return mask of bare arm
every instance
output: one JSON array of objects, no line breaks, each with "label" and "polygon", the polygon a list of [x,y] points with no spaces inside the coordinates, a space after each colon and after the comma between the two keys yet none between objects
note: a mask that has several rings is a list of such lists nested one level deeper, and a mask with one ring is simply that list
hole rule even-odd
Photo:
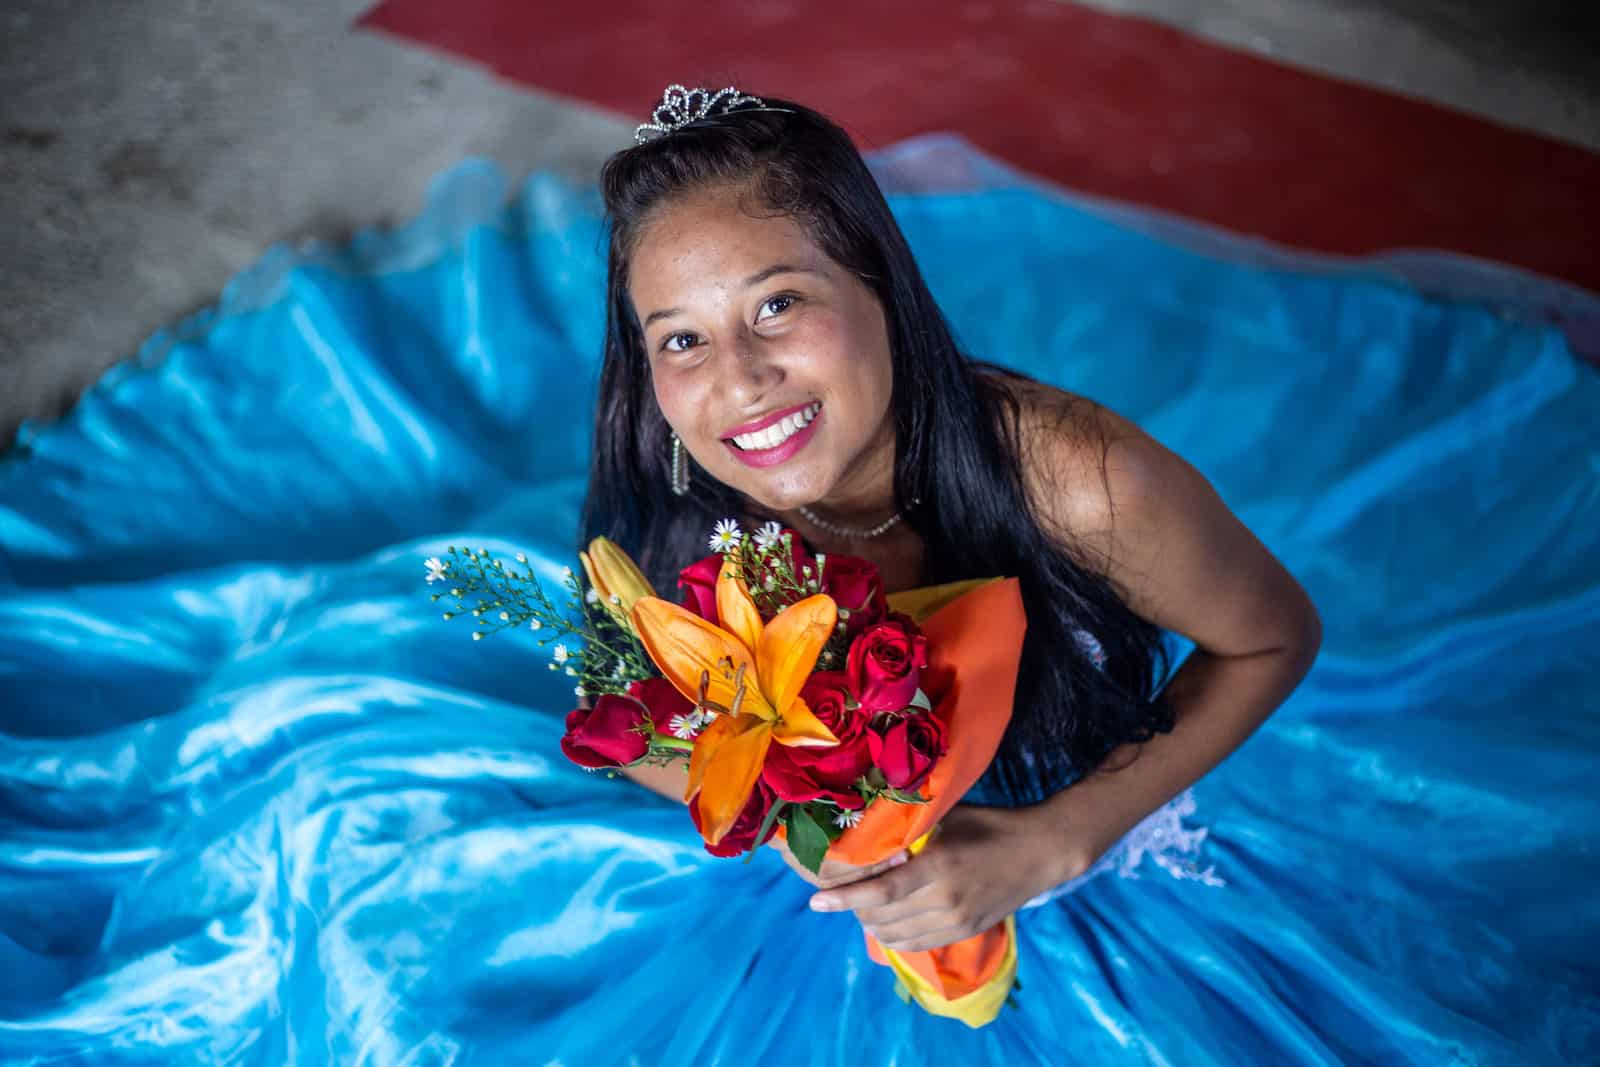
[{"label": "bare arm", "polygon": [[1062,880],[1076,876],[1139,821],[1203,776],[1246,740],[1296,687],[1313,663],[1321,641],[1320,617],[1302,587],[1225,505],[1208,481],[1193,467],[1127,421],[1101,409],[1115,437],[1109,449],[1105,479],[1078,479],[1077,492],[1058,495],[1052,506],[1057,519],[1104,557],[1107,573],[1136,614],[1195,641],[1197,648],[1170,681],[1165,693],[1175,713],[1175,729],[1142,744],[1127,744],[1113,751],[1099,770],[1034,809],[1049,838],[1070,843],[1060,860]]},{"label": "bare arm", "polygon": [[622,774],[648,789],[679,803],[683,803],[687,779],[688,760],[679,760],[665,765],[643,765],[619,768]]}]

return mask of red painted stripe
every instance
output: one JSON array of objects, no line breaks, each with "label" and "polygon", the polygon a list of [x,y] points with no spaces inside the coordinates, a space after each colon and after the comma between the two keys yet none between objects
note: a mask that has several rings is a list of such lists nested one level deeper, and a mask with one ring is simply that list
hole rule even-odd
[{"label": "red painted stripe", "polygon": [[1513,264],[1600,290],[1600,154],[1427,103],[1317,75],[1201,41],[1160,25],[1048,0],[943,5],[922,0],[866,0],[846,5],[702,0],[691,8],[649,3],[537,4],[516,0],[387,0],[363,17],[363,24],[469,57],[508,78],[644,118],[666,83],[725,85],[801,100],[835,117],[867,148],[926,131],[951,130],[1022,168],[1087,192],[1140,203],[1300,247],[1351,255],[1398,247],[1447,249]]}]

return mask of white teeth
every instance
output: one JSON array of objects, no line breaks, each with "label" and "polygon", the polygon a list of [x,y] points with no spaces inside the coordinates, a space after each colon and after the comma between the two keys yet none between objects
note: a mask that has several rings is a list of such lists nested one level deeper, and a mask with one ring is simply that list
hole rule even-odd
[{"label": "white teeth", "polygon": [[800,429],[809,424],[820,410],[821,402],[816,402],[800,412],[787,416],[778,423],[756,432],[737,435],[731,439],[743,450],[761,450],[773,448],[782,443]]}]

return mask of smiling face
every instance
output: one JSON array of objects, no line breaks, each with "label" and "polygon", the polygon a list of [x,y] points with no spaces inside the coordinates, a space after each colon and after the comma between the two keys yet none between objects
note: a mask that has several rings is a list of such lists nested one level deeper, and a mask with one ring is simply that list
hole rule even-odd
[{"label": "smiling face", "polygon": [[813,242],[794,219],[753,208],[753,194],[724,186],[682,196],[663,206],[642,228],[631,257],[629,293],[642,325],[656,403],[693,458],[714,477],[775,512],[817,503],[839,514],[883,512],[893,508],[894,425],[891,409],[892,368],[885,316],[876,295]]}]

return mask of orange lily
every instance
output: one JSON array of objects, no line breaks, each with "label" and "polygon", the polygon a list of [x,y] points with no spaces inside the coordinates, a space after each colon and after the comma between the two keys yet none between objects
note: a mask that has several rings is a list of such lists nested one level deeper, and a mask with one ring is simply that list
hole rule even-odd
[{"label": "orange lily", "polygon": [[713,625],[690,611],[657,597],[639,597],[631,612],[634,628],[651,659],[678,691],[698,705],[718,712],[693,743],[685,801],[697,803],[705,841],[716,845],[734,824],[753,791],[771,742],[794,746],[836,745],[839,739],[813,714],[799,693],[836,624],[837,606],[828,595],[816,594],[788,607],[765,624],[736,567],[724,566],[718,577],[716,595],[721,626]]}]

